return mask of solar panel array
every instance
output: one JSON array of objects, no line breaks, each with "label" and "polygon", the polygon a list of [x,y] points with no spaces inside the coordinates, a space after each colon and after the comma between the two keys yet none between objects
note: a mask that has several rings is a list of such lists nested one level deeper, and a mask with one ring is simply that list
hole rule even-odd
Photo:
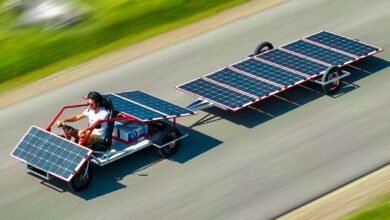
[{"label": "solar panel array", "polygon": [[176,87],[176,88],[222,108],[236,111],[246,106],[284,90],[320,76],[331,66],[342,66],[381,51],[382,49],[326,31],[322,31],[315,34],[308,36],[275,49],[265,52],[202,77],[183,84]]},{"label": "solar panel array", "polygon": [[370,54],[371,53],[379,51],[381,49],[364,43],[341,36],[336,34],[325,31],[323,31],[316,34],[306,37],[306,39],[326,46],[351,54],[359,57],[362,56],[366,56]]},{"label": "solar panel array", "polygon": [[183,85],[180,88],[198,96],[207,98],[212,96],[212,100],[225,106],[230,106],[233,108],[238,108],[243,105],[249,104],[255,100],[254,98],[243,94],[238,92],[208,81],[203,79],[198,79]]},{"label": "solar panel array", "polygon": [[312,61],[278,49],[273,50],[263,54],[261,54],[257,57],[268,61],[273,63],[290,69],[307,75],[314,76],[327,69],[327,66],[316,62]]},{"label": "solar panel array", "polygon": [[344,54],[333,51],[327,48],[322,47],[302,40],[299,40],[294,42],[287,45],[281,47],[281,48],[301,54],[310,57],[328,64],[335,65],[341,65],[349,61],[354,59],[354,57]]},{"label": "solar panel array", "polygon": [[306,79],[306,77],[294,73],[280,68],[263,62],[260,62],[254,59],[249,59],[234,65],[232,67],[239,69],[248,73],[254,76],[269,80],[284,86],[288,86],[293,85],[293,84],[302,80]]},{"label": "solar panel array", "polygon": [[29,130],[11,153],[11,156],[16,158],[26,163],[66,181],[70,181],[71,179],[92,152],[93,151],[67,140],[47,131],[41,129],[37,127],[33,126]]},{"label": "solar panel array", "polygon": [[280,90],[280,87],[270,84],[253,77],[239,73],[227,68],[214,73],[205,77],[215,81],[232,87],[251,95],[255,96],[255,98],[264,96],[276,90]]},{"label": "solar panel array", "polygon": [[109,97],[111,100],[115,109],[125,114],[135,118],[141,121],[145,121],[165,119],[193,114],[194,112],[158,98],[148,94],[141,91],[129,91],[125,92],[106,94],[105,96]]}]

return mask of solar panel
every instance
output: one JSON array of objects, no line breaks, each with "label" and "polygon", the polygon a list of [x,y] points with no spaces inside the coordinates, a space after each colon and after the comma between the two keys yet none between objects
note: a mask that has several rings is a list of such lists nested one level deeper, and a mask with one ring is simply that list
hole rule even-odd
[{"label": "solar panel", "polygon": [[175,105],[171,103],[150,95],[141,91],[128,91],[130,92],[126,92],[114,93],[117,95],[133,101],[137,103],[141,104],[157,111],[165,114],[169,116],[175,116],[175,117],[187,115],[194,114],[194,112],[185,108]]},{"label": "solar panel", "polygon": [[118,95],[112,94],[106,94],[105,96],[109,97],[111,100],[115,109],[123,113],[142,121],[156,120],[161,119],[167,118],[167,115],[160,113],[143,106],[125,98],[117,96]]},{"label": "solar panel", "polygon": [[221,86],[210,82],[203,79],[197,79],[185,84],[181,85],[176,88],[178,88],[211,101],[223,106],[229,109],[234,111],[244,106],[249,104],[256,100],[252,97],[250,97],[240,93]]},{"label": "solar panel", "polygon": [[315,59],[335,66],[342,65],[350,61],[354,60],[354,57],[348,56],[344,54],[336,52],[331,50],[302,40],[299,40],[283,46],[281,47],[283,48],[308,57],[313,58]]},{"label": "solar panel", "polygon": [[[176,88],[198,97],[198,99],[195,103],[203,108],[202,103],[209,105],[216,103],[220,106],[235,111],[248,105],[299,84],[309,80],[314,80],[319,83],[319,78],[330,66],[337,66],[341,67],[358,60],[383,50],[378,48],[325,31],[318,33],[290,43],[276,49],[269,50],[223,69],[212,73],[200,78],[181,85]],[[343,73],[342,78],[348,75]]]},{"label": "solar panel", "polygon": [[308,75],[313,76],[319,75],[321,72],[326,70],[327,66],[317,63],[301,57],[288,53],[279,49],[275,49],[268,52],[261,54],[257,57],[276,64]]},{"label": "solar panel", "polygon": [[226,85],[227,85],[245,92],[257,97],[262,97],[270,94],[281,89],[281,88],[265,82],[261,81],[249,76],[239,73],[227,68],[216,72],[205,77]]},{"label": "solar panel", "polygon": [[297,74],[263,62],[253,59],[248,59],[244,61],[234,65],[232,66],[238,69],[242,70],[255,76],[263,78],[274,82],[284,86],[289,86],[299,82],[307,78],[305,77]]},{"label": "solar panel", "polygon": [[307,37],[306,38],[306,39],[328,46],[335,49],[339,50],[355,55],[359,57],[362,56],[366,56],[373,52],[381,50],[379,48],[362,43],[358,41],[354,40],[335,34],[331,33],[327,31],[322,31],[318,33]]},{"label": "solar panel", "polygon": [[34,126],[32,126],[11,153],[11,156],[48,173],[69,182],[74,175],[93,151],[58,136],[54,134]]}]

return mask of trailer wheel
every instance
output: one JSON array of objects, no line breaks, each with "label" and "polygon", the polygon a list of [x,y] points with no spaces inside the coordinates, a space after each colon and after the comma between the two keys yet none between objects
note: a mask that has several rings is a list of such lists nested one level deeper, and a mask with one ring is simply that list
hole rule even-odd
[{"label": "trailer wheel", "polygon": [[[180,133],[178,129],[174,128],[167,128],[166,131],[165,129],[157,142],[157,144],[161,146],[174,140],[180,137],[181,134]],[[173,156],[177,152],[180,146],[181,142],[180,140],[173,142],[162,148],[158,148],[158,151],[161,156],[165,158],[167,158]]]},{"label": "trailer wheel", "polygon": [[256,48],[253,55],[255,56],[260,54],[266,51],[271,50],[274,48],[272,44],[269,42],[263,42],[259,44]]},{"label": "trailer wheel", "polygon": [[85,190],[89,185],[92,179],[92,170],[90,166],[89,161],[87,161],[82,167],[75,175],[72,179],[70,183],[71,188],[75,191],[78,192]]},{"label": "trailer wheel", "polygon": [[[330,66],[332,67],[328,67],[328,68],[325,72],[322,78],[322,82],[326,82],[333,79],[340,77],[342,74],[341,70],[339,67],[335,66]],[[341,85],[341,80],[339,79],[331,83],[324,85],[323,86],[323,91],[327,94],[332,94],[336,92],[337,92]]]}]

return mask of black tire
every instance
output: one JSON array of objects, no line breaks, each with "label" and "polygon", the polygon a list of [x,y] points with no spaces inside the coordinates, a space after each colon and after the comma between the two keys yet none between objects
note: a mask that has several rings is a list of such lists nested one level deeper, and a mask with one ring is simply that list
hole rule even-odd
[{"label": "black tire", "polygon": [[[180,131],[178,129],[170,127],[165,130],[164,130],[159,139],[156,143],[161,146],[174,140],[180,137],[181,135]],[[181,142],[182,141],[178,140],[162,148],[158,148],[158,151],[160,155],[164,158],[167,158],[173,156],[178,150],[181,144]]]},{"label": "black tire", "polygon": [[272,44],[269,42],[263,42],[259,44],[256,48],[253,55],[255,56],[260,54],[266,51],[271,50],[274,48]]},{"label": "black tire", "polygon": [[[325,82],[333,79],[342,75],[342,72],[340,68],[336,66],[330,66],[332,67],[328,67],[328,68],[325,72],[322,78],[322,82]],[[335,82],[324,85],[323,86],[323,91],[327,94],[332,94],[338,91],[341,86],[341,80],[339,79],[335,81]]]},{"label": "black tire", "polygon": [[75,175],[72,179],[70,183],[71,188],[75,191],[78,192],[85,190],[89,185],[92,179],[92,172],[91,165],[87,163],[89,163],[89,161],[87,161],[82,167]]}]

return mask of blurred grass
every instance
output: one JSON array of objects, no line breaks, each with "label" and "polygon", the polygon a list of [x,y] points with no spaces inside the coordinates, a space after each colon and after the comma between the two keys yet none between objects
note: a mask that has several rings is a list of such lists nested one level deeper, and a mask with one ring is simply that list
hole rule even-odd
[{"label": "blurred grass", "polygon": [[341,219],[344,220],[390,220],[390,195],[388,195],[383,199],[381,199],[373,204],[369,205],[369,206],[347,216]]},{"label": "blurred grass", "polygon": [[87,5],[90,11],[83,22],[67,28],[58,30],[44,31],[44,27],[37,26],[20,28],[15,26],[16,14],[4,10],[4,0],[0,0],[0,92],[10,89],[41,78],[62,69],[82,62],[112,50],[139,42],[146,39],[217,13],[223,10],[250,0],[128,0],[96,0],[92,1],[80,0],[73,0],[74,4]]}]

